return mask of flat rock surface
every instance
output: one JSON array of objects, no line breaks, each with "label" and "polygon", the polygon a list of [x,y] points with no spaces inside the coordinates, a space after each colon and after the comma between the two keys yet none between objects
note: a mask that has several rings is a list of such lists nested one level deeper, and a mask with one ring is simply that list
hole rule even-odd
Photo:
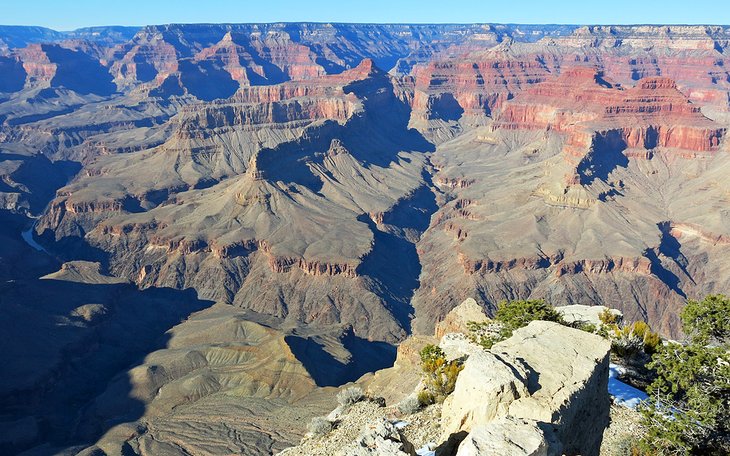
[{"label": "flat rock surface", "polygon": [[492,455],[519,456],[523,455],[532,456],[548,456],[548,446],[542,431],[535,422],[530,422],[508,418],[503,418],[484,425],[475,426],[466,438],[459,446],[456,456],[483,456]]}]

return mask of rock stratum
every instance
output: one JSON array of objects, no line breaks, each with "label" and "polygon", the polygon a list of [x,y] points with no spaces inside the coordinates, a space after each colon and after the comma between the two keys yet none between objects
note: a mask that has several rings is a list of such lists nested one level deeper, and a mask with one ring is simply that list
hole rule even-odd
[{"label": "rock stratum", "polygon": [[[141,454],[255,452],[266,453],[297,442],[312,411],[329,407],[320,391],[392,364],[396,345],[410,334],[430,335],[452,308],[469,296],[490,313],[502,299],[544,298],[555,305],[603,305],[620,310],[629,321],[644,320],[669,337],[679,333],[678,313],[687,299],[729,290],[729,207],[730,27],[719,26],[370,25],[369,24],[164,24],[136,29],[105,27],[63,33],[35,27],[0,27],[0,273],[4,324],[15,336],[2,339],[3,366],[12,366],[1,391],[0,419],[12,432],[0,439],[1,452],[81,450],[92,445],[110,455],[123,450]],[[127,333],[137,341],[120,352],[114,351]],[[87,370],[95,373],[87,388],[76,385]],[[252,413],[229,408],[230,396]],[[98,362],[112,349],[116,362]],[[185,449],[188,441],[217,441]],[[242,415],[274,420],[263,424]]]}]

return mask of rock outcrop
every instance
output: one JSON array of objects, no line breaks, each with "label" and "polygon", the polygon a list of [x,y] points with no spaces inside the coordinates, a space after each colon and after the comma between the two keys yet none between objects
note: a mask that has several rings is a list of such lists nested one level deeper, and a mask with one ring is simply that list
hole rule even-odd
[{"label": "rock outcrop", "polygon": [[[608,423],[609,400],[607,387],[610,343],[598,336],[550,322],[536,321],[517,331],[508,339],[494,345],[490,350],[472,354],[467,359],[455,385],[455,390],[444,403],[442,413],[442,441],[460,433],[473,433],[462,443],[464,454],[491,454],[487,452],[475,452],[484,442],[509,429],[524,429],[514,432],[520,439],[524,438],[536,454],[571,454],[598,455],[603,431]],[[505,452],[511,446],[509,432],[506,441],[494,441],[493,445],[505,445]]]},{"label": "rock outcrop", "polygon": [[604,312],[609,311],[619,322],[622,320],[623,316],[620,311],[602,306],[569,305],[571,306],[559,306],[554,309],[561,314],[564,321],[569,324],[591,324],[599,328],[603,323],[600,318],[600,315]]},{"label": "rock outcrop", "polygon": [[[599,336],[553,322],[535,321],[515,331],[512,337],[494,345],[489,351],[475,345],[469,353],[461,353],[463,368],[457,376],[454,390],[441,405],[437,404],[421,409],[392,404],[384,408],[376,408],[370,403],[358,404],[351,410],[339,406],[329,417],[338,423],[335,430],[325,435],[308,437],[298,446],[284,451],[285,455],[320,454],[364,455],[369,454],[413,454],[406,434],[415,435],[412,422],[429,429],[433,439],[424,446],[424,453],[437,447],[436,454],[461,456],[520,455],[558,456],[564,454],[577,454],[597,456],[609,417],[608,372],[609,342]],[[397,403],[407,395],[391,396],[388,384],[366,377],[357,382],[367,386],[370,396],[378,396],[382,387]],[[420,365],[400,365],[400,373],[392,368],[376,373],[397,382],[396,372],[403,375],[404,369],[420,373]],[[463,319],[469,319],[474,303],[467,301],[452,312],[464,311]],[[440,346],[446,351],[445,345],[462,333],[450,333],[441,338]],[[425,342],[417,338],[409,338],[405,345]],[[421,433],[417,445],[425,443]],[[423,389],[422,382],[415,391]]]},{"label": "rock outcrop", "polygon": [[480,323],[487,321],[488,318],[483,308],[472,298],[468,298],[447,314],[445,318],[436,325],[435,336],[440,338],[449,333],[468,333],[467,323],[471,322]]},{"label": "rock outcrop", "polygon": [[489,422],[508,415],[512,403],[520,398],[530,396],[527,387],[527,372],[518,364],[512,364],[491,352],[482,351],[469,356],[457,380],[454,392],[445,400],[442,412],[442,419],[443,441],[451,435],[464,431],[469,433],[475,425]]},{"label": "rock outcrop", "polygon": [[505,417],[487,424],[476,426],[460,445],[456,456],[485,456],[489,455],[512,456],[546,456],[560,453],[549,451],[547,442],[544,434],[537,422]]},{"label": "rock outcrop", "polygon": [[387,420],[382,420],[376,424],[370,425],[353,444],[345,447],[338,453],[338,456],[407,456],[416,455],[413,446],[405,439],[403,435],[394,424]]},{"label": "rock outcrop", "polygon": [[603,431],[608,423],[609,399],[607,386],[610,342],[598,336],[550,322],[536,321],[514,332],[512,337],[493,346],[491,350],[496,356],[517,360],[527,372],[526,386],[531,395],[519,398],[509,405],[509,414],[518,418],[530,419],[552,424],[555,428],[564,453],[569,454],[598,455]]}]

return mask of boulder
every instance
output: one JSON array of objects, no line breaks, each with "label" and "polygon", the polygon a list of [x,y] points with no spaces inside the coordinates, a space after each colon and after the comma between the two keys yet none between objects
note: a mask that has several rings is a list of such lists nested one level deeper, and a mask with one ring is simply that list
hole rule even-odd
[{"label": "boulder", "polygon": [[602,325],[599,315],[606,310],[609,310],[610,312],[618,317],[619,321],[623,318],[623,314],[619,310],[613,309],[603,306],[573,305],[555,307],[554,309],[562,315],[565,322],[570,324],[575,323],[594,324],[597,328]]},{"label": "boulder", "polygon": [[481,306],[473,298],[468,298],[449,312],[443,320],[436,325],[435,334],[438,339],[447,334],[457,332],[468,333],[467,323],[471,321],[480,322],[489,321],[488,317]]},{"label": "boulder", "polygon": [[457,456],[546,456],[560,453],[551,448],[549,453],[548,446],[545,436],[538,423],[534,421],[516,419],[507,417],[493,421],[488,424],[475,426],[458,448]]},{"label": "boulder", "polygon": [[516,417],[552,424],[566,454],[598,455],[603,431],[608,424],[610,403],[607,389],[608,381],[610,343],[602,337],[555,323],[542,321],[533,321],[529,325],[514,332],[512,337],[493,346],[491,350],[495,357],[517,360],[526,373],[528,394],[521,395],[509,405],[509,414]]},{"label": "boulder", "polygon": [[415,451],[413,445],[408,442],[395,424],[386,419],[382,419],[366,428],[354,443],[346,446],[338,452],[338,456],[408,456],[415,455]]},{"label": "boulder", "polygon": [[486,351],[481,351],[473,354],[467,359],[455,385],[455,390],[444,402],[442,410],[442,428],[444,441],[452,434],[464,431],[469,432],[474,425],[487,423],[496,418],[506,416],[509,410],[510,404],[519,398],[529,395],[527,387],[527,373],[517,364],[513,365],[506,361],[502,357]]},{"label": "boulder", "polygon": [[479,352],[483,352],[484,350],[481,346],[470,340],[469,337],[462,333],[448,333],[443,336],[439,342],[439,346],[443,351],[447,360],[454,360],[465,356],[469,356]]}]

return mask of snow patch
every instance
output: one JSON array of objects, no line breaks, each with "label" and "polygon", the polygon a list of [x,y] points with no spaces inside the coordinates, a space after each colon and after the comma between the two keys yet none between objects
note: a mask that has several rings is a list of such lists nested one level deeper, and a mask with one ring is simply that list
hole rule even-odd
[{"label": "snow patch", "polygon": [[608,387],[609,394],[614,398],[615,404],[633,409],[637,407],[642,402],[648,399],[648,394],[619,380],[618,377],[622,372],[623,368],[615,364],[610,364]]}]

